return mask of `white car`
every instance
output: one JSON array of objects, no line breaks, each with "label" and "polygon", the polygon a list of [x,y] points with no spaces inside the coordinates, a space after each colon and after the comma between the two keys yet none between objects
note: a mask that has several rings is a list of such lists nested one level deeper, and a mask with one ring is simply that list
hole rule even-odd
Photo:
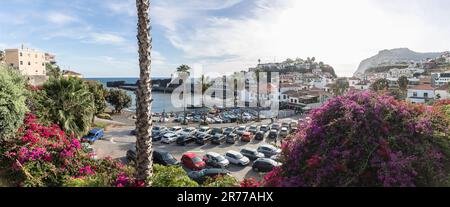
[{"label": "white car", "polygon": [[170,133],[178,134],[182,131],[182,127],[179,126],[175,126],[171,128],[167,131]]},{"label": "white car", "polygon": [[211,128],[209,127],[202,126],[204,127],[200,127],[197,131],[197,135],[198,134],[204,133],[207,134],[211,133]]},{"label": "white car", "polygon": [[267,145],[262,145],[258,147],[257,151],[263,154],[267,157],[270,157],[281,153],[281,149],[278,148],[272,145],[268,145],[266,144]]},{"label": "white car", "polygon": [[243,133],[246,132],[247,129],[246,126],[239,126],[236,130],[236,134],[241,135],[245,134]]},{"label": "white car", "polygon": [[288,128],[284,127],[282,127],[280,131],[279,136],[283,138],[287,136],[289,132]]},{"label": "white car", "polygon": [[230,151],[226,152],[224,157],[232,164],[244,166],[248,165],[250,162],[249,158],[248,158],[244,156],[240,153],[235,151]]},{"label": "white car", "polygon": [[179,136],[176,134],[172,133],[169,133],[165,134],[162,138],[161,142],[167,144],[169,144],[175,142]]},{"label": "white car", "polygon": [[183,136],[187,137],[189,136],[193,136],[195,134],[196,130],[194,127],[189,127],[187,128],[186,128],[180,132],[180,135]]}]

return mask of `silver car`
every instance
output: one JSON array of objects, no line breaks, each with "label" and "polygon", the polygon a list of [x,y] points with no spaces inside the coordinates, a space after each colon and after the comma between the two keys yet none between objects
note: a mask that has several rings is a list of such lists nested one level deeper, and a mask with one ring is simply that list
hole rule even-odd
[{"label": "silver car", "polygon": [[281,149],[278,148],[272,145],[262,145],[258,147],[257,151],[263,154],[267,157],[270,157],[281,153]]}]

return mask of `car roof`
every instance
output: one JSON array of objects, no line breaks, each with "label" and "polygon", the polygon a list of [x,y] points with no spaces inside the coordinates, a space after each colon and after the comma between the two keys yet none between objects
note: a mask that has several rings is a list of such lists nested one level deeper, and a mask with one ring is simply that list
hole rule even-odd
[{"label": "car roof", "polygon": [[207,152],[206,155],[209,155],[213,157],[217,157],[222,156],[218,153],[214,152]]},{"label": "car roof", "polygon": [[271,132],[276,132],[278,131],[273,129],[271,130],[269,131]]},{"label": "car roof", "polygon": [[258,150],[251,148],[246,148],[248,147],[244,148],[240,151],[244,150],[256,152]]},{"label": "car roof", "polygon": [[185,157],[191,158],[198,157],[198,155],[194,153],[186,153],[182,155]]},{"label": "car roof", "polygon": [[95,128],[89,131],[91,133],[96,133],[104,130],[100,128]]},{"label": "car roof", "polygon": [[272,145],[265,144],[260,146],[261,147],[265,147],[273,149],[278,149]]},{"label": "car roof", "polygon": [[233,150],[228,151],[225,153],[230,154],[236,155],[240,154],[242,154],[238,152]]},{"label": "car roof", "polygon": [[259,159],[255,160],[255,162],[266,162],[275,163],[277,162],[269,158],[257,158]]}]

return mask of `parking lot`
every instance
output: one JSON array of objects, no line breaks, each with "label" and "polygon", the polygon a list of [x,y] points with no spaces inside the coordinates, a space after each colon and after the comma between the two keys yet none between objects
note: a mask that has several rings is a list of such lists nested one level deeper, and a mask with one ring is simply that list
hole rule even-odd
[{"label": "parking lot", "polygon": [[[94,143],[93,146],[98,157],[101,158],[109,156],[115,159],[119,159],[126,163],[126,152],[131,149],[134,148],[136,139],[137,138],[129,133],[135,128],[127,125],[127,127],[114,128],[106,132],[104,138]],[[178,160],[180,160],[183,154],[187,152],[192,152],[202,156],[208,152],[215,152],[224,155],[227,151],[232,150],[239,152],[242,149],[247,147],[255,149],[264,144],[269,144],[270,140],[266,138],[260,141],[253,139],[249,142],[244,142],[238,141],[234,144],[230,144],[224,143],[220,145],[215,145],[208,142],[207,144],[200,146],[195,143],[191,143],[185,146],[180,146],[175,143],[168,144],[164,144],[159,141],[153,143],[153,147],[159,149],[163,149],[169,152]],[[252,171],[251,163],[247,166],[243,167],[230,164],[228,168],[232,175],[239,180],[246,178],[252,178],[261,179],[263,175]],[[235,124],[223,124],[212,126],[210,127],[219,127],[238,126]],[[263,122],[257,124],[259,125],[266,124],[270,124],[269,120]],[[253,125],[255,123],[248,123],[247,126]],[[283,120],[279,120],[281,123]]]}]

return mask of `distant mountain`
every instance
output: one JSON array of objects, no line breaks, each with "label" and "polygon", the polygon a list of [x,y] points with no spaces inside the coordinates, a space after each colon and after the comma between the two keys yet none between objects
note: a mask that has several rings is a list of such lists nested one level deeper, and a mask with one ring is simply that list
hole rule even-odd
[{"label": "distant mountain", "polygon": [[360,74],[364,74],[367,69],[380,66],[381,65],[386,65],[399,63],[403,62],[408,63],[412,61],[420,61],[429,58],[435,58],[445,53],[441,52],[421,53],[415,52],[407,48],[396,48],[398,49],[384,50],[380,51],[378,54],[362,61],[359,66],[357,72],[356,70],[355,75]]}]

